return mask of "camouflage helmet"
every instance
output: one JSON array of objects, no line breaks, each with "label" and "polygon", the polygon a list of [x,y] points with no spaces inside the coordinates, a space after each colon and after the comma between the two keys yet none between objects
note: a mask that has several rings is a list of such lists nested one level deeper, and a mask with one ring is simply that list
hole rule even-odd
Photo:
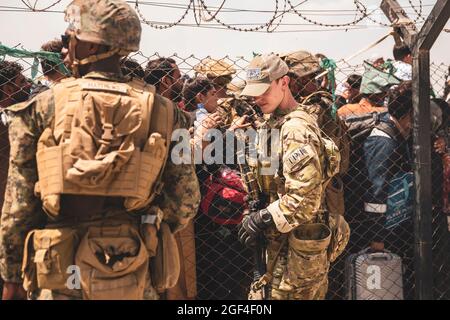
[{"label": "camouflage helmet", "polygon": [[309,52],[305,51],[297,51],[293,52],[284,54],[280,54],[280,57],[285,61],[289,68],[291,72],[295,73],[300,77],[306,76],[321,70],[319,61],[314,55]]},{"label": "camouflage helmet", "polygon": [[200,74],[210,78],[214,78],[224,76],[230,76],[236,73],[236,71],[234,67],[223,59],[218,60],[209,58],[203,60],[198,64],[194,68],[197,74]]},{"label": "camouflage helmet", "polygon": [[109,46],[114,49],[120,49],[119,54],[126,55],[131,52],[138,51],[141,37],[141,26],[138,15],[124,0],[73,0],[66,9],[65,14],[65,21],[69,23],[68,30],[73,31],[79,40],[95,43]]}]

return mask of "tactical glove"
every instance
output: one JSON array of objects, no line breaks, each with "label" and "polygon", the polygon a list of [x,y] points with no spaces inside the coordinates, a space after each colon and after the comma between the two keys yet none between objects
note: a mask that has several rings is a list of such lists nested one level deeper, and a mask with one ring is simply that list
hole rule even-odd
[{"label": "tactical glove", "polygon": [[269,226],[274,225],[271,213],[267,209],[263,209],[258,211],[249,213],[251,214],[245,216],[239,227],[238,235],[239,241],[243,244],[248,247],[252,247],[256,245],[256,240],[259,236],[263,235],[264,230],[266,230]]}]

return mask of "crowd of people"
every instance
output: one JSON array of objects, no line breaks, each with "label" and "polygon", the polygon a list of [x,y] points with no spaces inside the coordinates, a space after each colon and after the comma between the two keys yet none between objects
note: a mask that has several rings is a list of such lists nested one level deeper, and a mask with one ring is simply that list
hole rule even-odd
[{"label": "crowd of people", "polygon": [[[29,298],[81,298],[108,298],[116,296],[96,292],[89,284],[102,279],[84,279],[84,270],[95,268],[84,256],[76,256],[82,267],[82,289],[74,293],[61,287],[55,279],[39,275],[47,256],[37,232],[87,223],[95,220],[128,221],[128,213],[138,212],[142,219],[139,229],[156,230],[141,236],[150,256],[162,248],[151,240],[168,238],[178,258],[164,260],[161,266],[150,259],[151,276],[132,270],[139,277],[147,279],[140,295],[125,295],[132,298],[189,299],[255,299],[262,297],[276,299],[345,299],[344,258],[365,248],[373,252],[390,251],[401,256],[405,265],[404,282],[405,298],[413,298],[413,209],[414,181],[412,167],[412,56],[407,45],[395,45],[392,60],[376,54],[364,61],[364,74],[353,73],[339,85],[329,81],[326,56],[303,51],[256,55],[246,70],[245,80],[237,78],[238,70],[224,59],[203,58],[194,68],[194,75],[182,74],[176,60],[165,56],[152,59],[143,66],[126,55],[138,49],[139,39],[124,37],[130,32],[136,34],[141,29],[132,23],[120,27],[127,32],[98,41],[79,25],[72,23],[63,38],[45,43],[40,50],[61,54],[63,61],[72,72],[72,76],[64,74],[56,63],[41,60],[43,76],[34,80],[27,79],[20,64],[8,60],[0,61],[0,107],[3,112],[0,128],[3,159],[0,172],[2,213],[0,232],[0,273],[4,282],[3,299],[26,298],[24,285]],[[112,184],[120,169],[138,147],[139,134],[154,148],[162,138],[163,153],[173,149],[168,127],[188,129],[191,148],[200,151],[202,162],[175,166],[168,158],[155,160],[148,174],[154,180],[146,186],[150,195],[142,201]],[[444,212],[448,212],[448,124],[450,85],[447,81],[444,97],[430,97],[433,151],[433,223],[442,227]],[[278,155],[277,169],[270,174],[260,174],[266,163],[259,159],[245,168],[238,160],[237,143],[221,142],[223,149],[232,148],[232,161],[223,157],[212,163],[207,158],[217,159],[218,142],[212,133],[214,129],[239,141],[239,133],[248,129],[258,131],[256,149],[267,143],[260,134],[264,130],[281,133],[270,153]],[[79,187],[48,191],[45,161],[46,150],[63,143],[67,137],[70,157],[76,160],[65,174]],[[146,120],[144,115],[135,118],[136,106],[150,99],[161,114],[147,121],[147,132],[138,129]],[[102,105],[117,103],[127,108],[120,116],[108,112]],[[261,272],[254,258],[256,249],[263,245],[265,267]],[[34,231],[34,262],[28,262],[27,237]],[[103,0],[116,3],[131,20],[136,18],[134,11],[120,0]],[[151,272],[171,265],[160,285]],[[254,202],[250,176],[255,180],[260,198]],[[65,240],[58,234],[48,246],[57,246]],[[91,233],[77,228],[76,233],[85,241]],[[107,251],[102,242],[91,240],[102,253]],[[38,276],[26,273],[37,263]],[[128,252],[116,260],[129,259],[133,254]],[[163,234],[165,220],[171,232]],[[103,31],[112,28],[105,19]],[[77,120],[64,125],[67,117]],[[163,118],[174,107],[174,115]],[[100,180],[109,181],[103,190]],[[108,252],[105,266],[114,253]],[[132,227],[125,236],[135,235]],[[83,11],[86,6],[74,1]],[[67,11],[69,21],[74,11]],[[98,183],[97,192],[91,187]]]}]

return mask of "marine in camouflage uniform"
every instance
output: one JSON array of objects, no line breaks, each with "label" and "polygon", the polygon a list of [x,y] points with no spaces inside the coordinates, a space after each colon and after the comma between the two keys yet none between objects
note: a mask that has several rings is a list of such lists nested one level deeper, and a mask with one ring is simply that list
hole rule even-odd
[{"label": "marine in camouflage uniform", "polygon": [[[247,85],[241,94],[255,97],[255,102],[265,114],[271,115],[264,127],[272,130],[279,129],[279,143],[271,144],[278,146],[278,150],[274,150],[278,156],[279,165],[273,177],[273,183],[277,196],[266,208],[252,212],[244,218],[239,231],[240,240],[249,246],[254,246],[258,236],[263,234],[267,240],[267,273],[251,287],[250,298],[254,298],[261,285],[269,281],[271,299],[289,299],[293,300],[324,299],[327,288],[330,261],[342,252],[342,248],[333,237],[333,232],[330,228],[324,208],[325,189],[328,182],[338,171],[340,159],[339,152],[333,141],[325,136],[318,126],[318,115],[298,103],[294,98],[289,88],[288,66],[277,56],[272,54],[255,57],[250,64],[247,71]],[[260,177],[268,174],[262,172],[262,167],[258,164]],[[261,138],[259,144],[265,143]]]},{"label": "marine in camouflage uniform", "polygon": [[[23,298],[20,288],[23,280],[21,272],[25,239],[31,230],[46,228],[77,227],[102,224],[120,225],[129,223],[135,226],[141,223],[141,215],[125,210],[123,198],[113,197],[75,195],[61,194],[61,207],[59,215],[51,219],[43,212],[41,200],[35,195],[35,186],[38,181],[38,175],[36,155],[38,144],[44,130],[55,125],[55,97],[54,90],[65,84],[58,84],[53,88],[37,96],[29,102],[9,107],[7,112],[9,119],[9,137],[11,144],[10,164],[5,202],[2,211],[0,235],[0,274],[8,286],[10,292],[3,295],[8,298]],[[67,33],[70,37],[69,48],[66,58],[72,66],[73,72],[94,83],[107,81],[113,87],[118,84],[129,84],[130,79],[121,75],[119,62],[120,56],[139,49],[141,28],[137,14],[122,0],[74,0],[65,12],[70,24]],[[196,214],[200,198],[198,182],[192,165],[175,165],[168,159],[160,180],[163,184],[163,188],[151,205],[160,208],[164,214],[164,219],[174,232],[183,228]],[[92,55],[87,59],[78,60],[74,51],[78,43],[86,42],[108,46],[109,52]],[[58,299],[81,298],[81,290],[68,290],[38,290],[37,295],[41,298],[53,298]],[[173,129],[189,127],[189,118],[187,114],[173,106]],[[112,58],[113,72],[95,72],[95,62]],[[144,298],[158,298],[147,277]],[[154,94],[154,106],[166,106],[173,103],[161,96]],[[73,78],[64,82],[79,81]],[[141,86],[133,82],[130,86]]]}]

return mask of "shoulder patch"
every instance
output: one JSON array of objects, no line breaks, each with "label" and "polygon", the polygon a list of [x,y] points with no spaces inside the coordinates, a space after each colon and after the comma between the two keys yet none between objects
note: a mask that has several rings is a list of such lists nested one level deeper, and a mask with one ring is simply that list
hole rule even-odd
[{"label": "shoulder patch", "polygon": [[287,159],[283,160],[284,171],[289,172],[291,172],[302,167],[302,166],[312,158],[313,158],[315,154],[313,148],[309,145],[305,145],[296,149],[291,153]]},{"label": "shoulder patch", "polygon": [[96,81],[85,81],[87,82],[82,82],[81,85],[82,90],[107,91],[125,94],[128,94],[128,89],[130,88],[126,85],[118,83],[112,83]]}]

